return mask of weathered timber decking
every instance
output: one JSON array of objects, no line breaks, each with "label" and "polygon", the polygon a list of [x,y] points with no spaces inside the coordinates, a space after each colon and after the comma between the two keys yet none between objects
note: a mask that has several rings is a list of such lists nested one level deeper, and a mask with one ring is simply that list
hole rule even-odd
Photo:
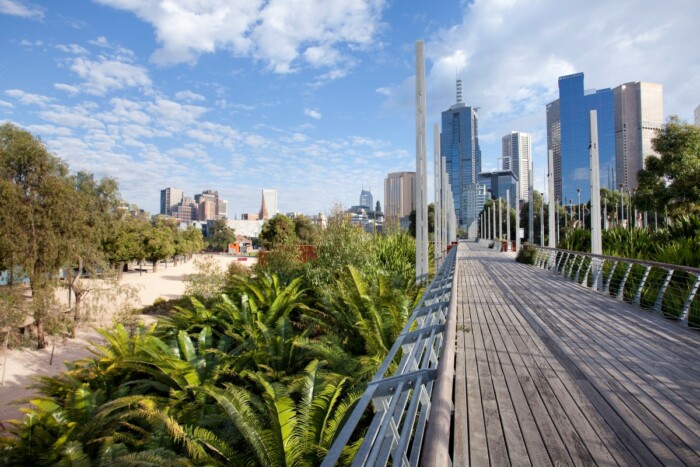
[{"label": "weathered timber decking", "polygon": [[455,466],[510,465],[700,465],[700,333],[682,328],[649,313],[581,287],[546,271],[517,263],[510,257],[473,243],[461,243],[459,249],[459,291],[455,385],[454,462]]}]

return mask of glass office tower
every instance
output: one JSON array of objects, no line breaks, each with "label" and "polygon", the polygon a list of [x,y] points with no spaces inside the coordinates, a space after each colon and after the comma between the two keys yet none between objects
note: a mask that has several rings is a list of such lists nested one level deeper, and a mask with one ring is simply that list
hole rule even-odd
[{"label": "glass office tower", "polygon": [[470,185],[477,183],[477,175],[481,170],[481,153],[478,138],[478,117],[475,109],[461,102],[461,87],[458,87],[458,102],[442,113],[442,120],[440,142],[441,157],[445,158],[447,172],[453,195],[456,214],[460,227],[468,227],[480,214],[467,206],[462,206],[463,194]]},{"label": "glass office tower", "polygon": [[[615,160],[614,103],[612,90],[608,88],[599,90],[584,90],[584,73],[559,77],[559,103],[560,161],[554,160],[555,169],[560,166],[561,174],[555,174],[555,179],[561,179],[561,204],[568,204],[568,200],[578,201],[578,190],[580,189],[582,202],[588,202],[590,198],[590,175],[589,155],[590,133],[589,112],[597,109],[600,187],[615,189]],[[554,139],[548,134],[548,144]],[[548,133],[551,127],[548,123]]]}]

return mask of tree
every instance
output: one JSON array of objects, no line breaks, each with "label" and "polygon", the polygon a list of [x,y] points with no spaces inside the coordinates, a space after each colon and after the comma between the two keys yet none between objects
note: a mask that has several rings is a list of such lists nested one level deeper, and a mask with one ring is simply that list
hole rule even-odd
[{"label": "tree", "polygon": [[56,285],[59,270],[70,257],[72,244],[69,233],[75,231],[75,221],[70,212],[76,208],[77,199],[75,185],[68,175],[68,168],[61,160],[51,155],[42,142],[26,131],[11,124],[5,124],[0,127],[0,226],[0,264],[14,273],[16,268],[22,271],[29,278],[33,296],[32,309],[37,331],[37,343],[39,348],[46,347],[45,323],[51,311],[48,299]]},{"label": "tree", "polygon": [[[428,231],[429,235],[434,233],[434,227],[435,207],[433,202],[428,205]],[[409,226],[409,232],[415,239],[416,235],[416,211],[415,209],[410,213],[409,218],[410,223]]]},{"label": "tree", "polygon": [[225,219],[215,219],[212,223],[208,233],[208,243],[210,248],[216,251],[221,251],[223,252],[228,251],[228,244],[235,242],[236,238],[235,231],[229,227]]},{"label": "tree", "polygon": [[297,216],[294,220],[294,231],[296,236],[300,243],[310,245],[314,245],[318,240],[318,227],[312,223],[308,217],[304,216]]},{"label": "tree", "polygon": [[92,281],[88,283],[82,280],[83,271],[87,271],[96,277],[97,273],[106,274],[106,257],[101,247],[108,232],[112,227],[112,217],[120,203],[117,181],[110,178],[104,178],[97,182],[91,173],[79,172],[75,178],[76,192],[76,204],[70,212],[74,220],[69,238],[71,242],[71,261],[67,263],[66,273],[67,285],[75,298],[73,310],[73,325],[71,329],[71,337],[75,338],[77,328],[81,319],[81,307],[83,299],[93,290],[103,287],[106,283],[98,281]]},{"label": "tree", "polygon": [[117,212],[109,230],[103,241],[102,249],[108,262],[112,267],[116,267],[118,272],[118,278],[120,278],[124,267],[124,264],[134,260],[141,261],[145,259],[144,238],[146,230],[151,227],[147,220],[145,219],[120,210]]},{"label": "tree", "polygon": [[661,211],[668,207],[669,213],[675,216],[685,214],[700,212],[700,128],[681,121],[677,116],[671,116],[665,126],[659,131],[651,144],[660,157],[647,156],[645,160],[645,168],[638,173],[638,188],[634,201],[641,209]]},{"label": "tree", "polygon": [[273,249],[276,245],[295,243],[296,239],[295,228],[294,221],[288,217],[282,214],[277,214],[267,221],[263,226],[259,237],[262,242],[263,247],[269,250]]},{"label": "tree", "polygon": [[172,229],[165,222],[159,220],[144,232],[144,246],[145,258],[153,263],[153,272],[157,272],[157,262],[173,256],[175,252],[174,239],[174,234]]}]

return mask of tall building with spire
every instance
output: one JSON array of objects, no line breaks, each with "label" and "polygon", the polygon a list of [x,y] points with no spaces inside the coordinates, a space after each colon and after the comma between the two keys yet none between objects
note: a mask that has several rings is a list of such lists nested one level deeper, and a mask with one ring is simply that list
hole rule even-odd
[{"label": "tall building with spire", "polygon": [[259,219],[264,220],[274,217],[277,213],[277,189],[262,189],[262,198],[261,207],[259,215]]},{"label": "tall building with spire", "polygon": [[369,208],[371,210],[373,206],[373,197],[370,191],[363,188],[361,192],[359,203],[360,206],[365,206]]},{"label": "tall building with spire", "polygon": [[468,187],[477,183],[477,174],[481,172],[481,153],[478,136],[478,120],[477,109],[466,105],[462,99],[462,81],[457,79],[456,94],[456,103],[447,110],[442,112],[440,143],[440,154],[445,160],[448,177],[452,189],[456,214],[460,226],[467,227],[478,218],[478,213],[462,202]]}]

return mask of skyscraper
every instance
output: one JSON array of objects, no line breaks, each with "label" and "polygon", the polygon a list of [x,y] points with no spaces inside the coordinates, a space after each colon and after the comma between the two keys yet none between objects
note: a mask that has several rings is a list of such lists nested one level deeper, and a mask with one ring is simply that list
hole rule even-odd
[{"label": "skyscraper", "polygon": [[274,217],[277,213],[277,189],[262,189],[262,198],[261,207],[259,215],[259,219],[264,220]]},{"label": "skyscraper", "polygon": [[546,105],[547,140],[547,149],[553,151],[553,167],[552,174],[554,181],[554,200],[562,200],[562,193],[561,150],[561,129],[559,105],[559,99],[558,99]]},{"label": "skyscraper", "polygon": [[529,168],[531,161],[531,137],[529,133],[513,131],[502,137],[502,169],[505,171],[511,171],[520,182],[517,199],[529,200]]},{"label": "skyscraper", "polygon": [[360,196],[359,205],[368,207],[370,211],[371,210],[373,206],[373,197],[370,191],[366,190],[363,189]]},{"label": "skyscraper", "polygon": [[448,109],[442,113],[442,120],[440,142],[441,157],[445,158],[447,172],[453,195],[455,211],[460,226],[469,226],[476,218],[479,212],[473,212],[466,206],[462,207],[461,202],[464,192],[468,186],[477,182],[477,174],[481,172],[481,152],[478,139],[478,117],[475,109],[462,103],[462,89],[461,80],[457,80],[457,102]]},{"label": "skyscraper", "polygon": [[183,201],[183,191],[177,188],[168,187],[168,188],[161,190],[160,209],[160,214],[170,216],[173,208]]},{"label": "skyscraper", "polygon": [[699,105],[695,108],[694,113],[694,122],[695,126],[700,127],[700,105]]},{"label": "skyscraper", "polygon": [[[556,195],[564,205],[569,200],[577,200],[579,189],[582,202],[590,200],[590,180],[589,147],[590,142],[589,111],[597,110],[600,186],[611,189],[615,188],[615,160],[614,105],[613,92],[609,88],[598,90],[584,90],[584,73],[559,77],[559,90],[558,109],[554,101],[547,106],[548,148],[554,151],[555,187]],[[549,133],[558,129],[560,146],[559,154],[554,150],[558,135]],[[559,112],[559,128],[551,121],[555,118],[550,113]],[[557,192],[557,178],[561,181],[561,191]]]},{"label": "skyscraper", "polygon": [[661,84],[640,82],[629,82],[613,88],[614,100],[614,110],[616,165],[616,183],[624,185],[629,190],[637,188],[637,172],[644,168],[644,161],[647,156],[654,155],[658,156],[653,149],[651,141],[656,136],[656,130],[663,127],[663,89]]},{"label": "skyscraper", "polygon": [[388,174],[385,180],[384,199],[384,214],[386,218],[399,218],[409,216],[411,212],[415,209],[415,198],[416,172],[396,172]]}]

